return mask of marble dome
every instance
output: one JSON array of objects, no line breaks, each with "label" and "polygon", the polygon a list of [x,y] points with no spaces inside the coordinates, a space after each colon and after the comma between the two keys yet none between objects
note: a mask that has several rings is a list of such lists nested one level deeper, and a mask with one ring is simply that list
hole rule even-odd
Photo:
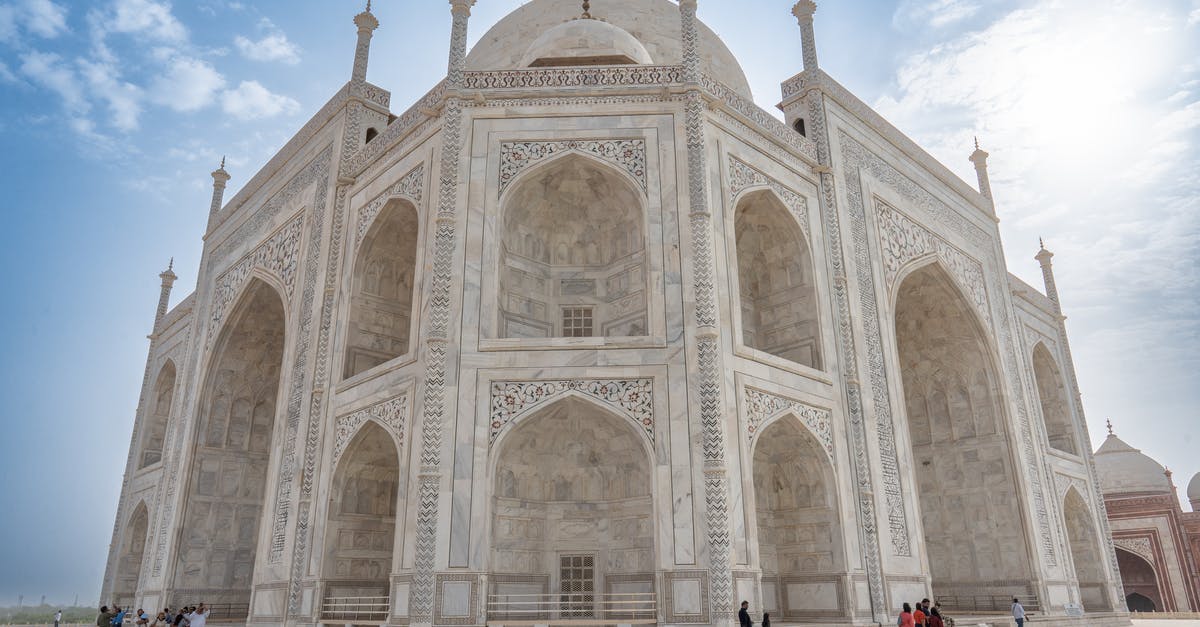
[{"label": "marble dome", "polygon": [[[507,15],[486,32],[470,51],[466,61],[466,68],[471,71],[522,69],[536,61],[535,48],[544,37],[557,38],[550,33],[579,28],[594,43],[604,46],[619,45],[622,53],[639,63],[648,62],[628,54],[640,48],[654,64],[677,65],[682,64],[682,46],[678,5],[668,0],[602,0],[592,4],[593,20],[580,20],[580,7],[577,3],[558,0],[532,0]],[[748,99],[752,97],[747,79],[739,63],[723,41],[706,25],[699,22],[701,71]],[[629,35],[640,45],[635,49],[620,33]],[[579,49],[569,48],[573,55],[586,56]],[[605,25],[578,25],[586,21]],[[594,56],[603,56],[605,52],[597,52]]]},{"label": "marble dome", "polygon": [[1190,502],[1200,501],[1200,473],[1197,473],[1190,481],[1187,488],[1187,497]]},{"label": "marble dome", "polygon": [[653,60],[646,48],[633,36],[619,27],[597,19],[576,19],[548,29],[532,43],[521,62],[522,67],[543,67],[587,65],[653,64]]},{"label": "marble dome", "polygon": [[1095,461],[1101,489],[1104,494],[1152,492],[1160,493],[1171,492],[1171,487],[1165,475],[1165,468],[1154,460],[1126,443],[1115,435],[1110,434],[1095,454]]}]

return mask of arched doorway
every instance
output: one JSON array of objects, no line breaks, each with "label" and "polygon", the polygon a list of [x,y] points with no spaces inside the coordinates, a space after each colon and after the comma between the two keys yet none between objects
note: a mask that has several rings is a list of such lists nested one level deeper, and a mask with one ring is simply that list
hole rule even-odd
[{"label": "arched doorway", "polygon": [[419,222],[415,206],[407,201],[394,198],[382,208],[362,240],[354,266],[344,377],[351,377],[409,352],[415,285]]},{"label": "arched doorway", "polygon": [[174,582],[178,594],[190,598],[202,594],[207,603],[248,604],[258,543],[281,372],[286,321],[283,304],[277,292],[259,279],[251,279],[216,342],[202,391],[195,456],[192,465]]},{"label": "arched doorway", "polygon": [[1116,556],[1128,606],[1131,611],[1135,610],[1134,604],[1151,609],[1138,611],[1172,611],[1165,604],[1158,577],[1153,565],[1140,556],[1116,546]]},{"label": "arched doorway", "polygon": [[142,437],[142,450],[139,459],[139,469],[158,463],[162,458],[163,448],[172,405],[176,379],[176,369],[174,363],[168,360],[161,369],[156,379],[152,397],[146,414],[144,433]]},{"label": "arched doorway", "polygon": [[900,284],[896,303],[895,328],[913,462],[921,522],[934,595],[950,602],[955,598],[1007,596],[1028,596],[1030,583],[1029,558],[1025,528],[1005,422],[999,381],[976,315],[949,275],[938,264],[930,264],[912,272]]},{"label": "arched doorway", "polygon": [[1111,606],[1107,590],[1107,583],[1102,558],[1101,548],[1090,511],[1083,499],[1075,489],[1071,488],[1065,497],[1063,507],[1072,559],[1079,588],[1081,603],[1087,611],[1110,610]]},{"label": "arched doorway", "polygon": [[1068,399],[1062,375],[1053,357],[1043,343],[1038,343],[1033,350],[1033,366],[1042,413],[1050,446],[1058,450],[1072,454],[1078,454]]},{"label": "arched doorway", "polygon": [[834,575],[845,571],[835,485],[831,463],[825,451],[808,430],[798,424],[797,419],[789,415],[776,420],[760,433],[753,444],[753,475],[759,563],[762,571],[763,611],[771,613],[775,620],[809,620],[832,617],[840,610],[837,598],[816,598],[796,592],[828,587]]},{"label": "arched doorway", "polygon": [[498,333],[500,338],[611,337],[647,336],[648,332],[648,274],[642,193],[620,173],[594,159],[572,154],[555,160],[523,175],[505,195],[500,242],[498,295]]},{"label": "arched doorway", "polygon": [[119,575],[114,583],[112,602],[124,607],[135,604],[148,530],[148,511],[144,502],[139,502],[134,509],[127,525],[118,570]]},{"label": "arched doorway", "polygon": [[780,200],[769,191],[761,190],[746,195],[738,202],[734,221],[743,344],[747,346],[816,369],[821,369],[818,304],[810,251],[803,233]]},{"label": "arched doorway", "polygon": [[588,401],[570,397],[554,403],[520,422],[498,440],[491,503],[492,510],[489,620],[578,619],[624,619],[653,617],[653,603],[648,595],[654,592],[655,570],[652,461],[642,434],[626,420]]},{"label": "arched doorway", "polygon": [[387,600],[390,595],[390,577],[393,570],[397,513],[402,510],[399,454],[393,437],[375,422],[367,421],[345,450],[337,464],[330,495],[325,532],[325,551],[322,567],[322,577],[325,581],[325,606],[322,618],[333,620],[355,617],[366,619],[386,620]]}]

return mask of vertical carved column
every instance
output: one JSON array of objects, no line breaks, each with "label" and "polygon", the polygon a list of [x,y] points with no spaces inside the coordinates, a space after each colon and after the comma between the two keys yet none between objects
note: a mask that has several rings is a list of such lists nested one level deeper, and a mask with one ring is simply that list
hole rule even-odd
[{"label": "vertical carved column", "polygon": [[457,243],[456,230],[460,159],[462,147],[462,104],[458,91],[462,85],[465,62],[468,19],[475,0],[450,0],[453,21],[448,66],[447,89],[442,136],[438,207],[435,225],[434,255],[425,356],[426,368],[423,395],[420,460],[417,494],[417,513],[413,579],[410,591],[410,613],[413,625],[431,624],[434,610],[437,532],[439,517],[438,499],[442,476],[441,464],[447,406],[446,392],[451,310],[452,265]]},{"label": "vertical carved column", "polygon": [[828,129],[822,93],[819,89],[812,89],[804,96],[812,126],[812,136],[818,148],[820,187],[820,202],[822,210],[839,325],[838,342],[843,371],[845,375],[844,385],[853,451],[856,498],[860,528],[860,542],[864,558],[874,620],[881,622],[888,620],[879,542],[879,534],[865,420],[862,390],[851,313],[846,262],[843,250],[842,232],[836,198]]},{"label": "vertical carved column", "polygon": [[801,30],[803,69],[810,72],[818,70],[818,59],[815,41],[814,24],[814,16],[817,6],[813,0],[802,0],[794,5],[792,12],[797,19]]},{"label": "vertical carved column", "polygon": [[368,64],[370,44],[374,30],[378,28],[379,23],[370,10],[369,1],[365,11],[355,16],[354,23],[358,27],[356,48],[352,72],[351,83],[360,84],[365,82]]},{"label": "vertical carved column", "polygon": [[213,180],[213,191],[210,204],[210,211],[207,229],[211,230],[215,218],[222,208],[223,204],[223,196],[227,183],[231,177],[224,167],[226,161],[223,157],[219,168],[211,173]]},{"label": "vertical carved column", "polygon": [[731,622],[735,604],[732,571],[729,508],[729,480],[725,457],[726,443],[722,395],[722,362],[720,350],[720,323],[714,282],[715,268],[712,237],[713,224],[708,200],[704,128],[704,101],[699,87],[700,67],[696,18],[697,0],[680,0],[684,78],[687,85],[684,118],[686,133],[690,230],[692,236],[700,415],[702,434],[702,454],[711,593],[711,615],[714,623],[725,624]]},{"label": "vertical carved column", "polygon": [[992,194],[987,165],[987,159],[990,154],[980,148],[976,139],[975,148],[969,159],[973,164],[976,171],[979,190],[982,195],[992,201]]},{"label": "vertical carved column", "polygon": [[161,322],[168,310],[169,300],[174,281],[179,277],[173,272],[173,257],[168,268],[162,272],[159,276],[161,280],[160,289],[160,295],[155,315],[154,324],[150,338],[153,339],[156,335]]}]

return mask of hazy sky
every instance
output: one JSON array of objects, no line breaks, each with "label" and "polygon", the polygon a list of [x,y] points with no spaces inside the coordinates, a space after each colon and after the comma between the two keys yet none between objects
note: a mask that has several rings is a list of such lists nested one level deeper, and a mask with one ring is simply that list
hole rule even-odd
[{"label": "hazy sky", "polygon": [[[224,154],[233,177],[227,199],[349,78],[359,3],[346,1],[0,0],[0,170],[5,193],[0,216],[0,267],[6,268],[0,313],[0,413],[9,443],[0,457],[0,605],[47,595],[52,603],[97,599],[124,467],[158,289],[157,273],[175,256],[176,303],[194,287],[214,168]],[[1010,271],[1041,287],[1035,255],[1039,234],[1052,249],[1093,440],[1100,442],[1109,416],[1123,438],[1174,469],[1180,490],[1200,467],[1200,356],[1200,0],[826,0],[818,11],[816,27],[822,66],[967,181],[975,181],[967,158],[975,134],[990,153],[993,184]],[[382,23],[374,38],[369,79],[391,91],[399,111],[439,80],[444,70],[450,15],[445,0],[376,0],[375,11]],[[700,0],[700,17],[721,35],[743,64],[760,105],[774,111],[780,82],[800,70],[798,35],[788,0]],[[520,3],[515,0],[479,0],[471,24],[472,39]],[[593,14],[604,16],[605,0],[593,0]]]}]

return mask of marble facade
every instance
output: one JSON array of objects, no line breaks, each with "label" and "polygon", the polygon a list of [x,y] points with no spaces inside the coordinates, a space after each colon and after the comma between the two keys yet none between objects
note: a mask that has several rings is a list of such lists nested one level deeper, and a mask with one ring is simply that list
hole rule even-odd
[{"label": "marble facade", "polygon": [[[218,169],[197,289],[172,310],[166,307],[175,274],[166,271],[105,580],[104,599],[150,607],[200,601],[225,604],[231,618],[253,625],[373,624],[470,625],[591,620],[610,623],[727,624],[742,598],[782,623],[887,624],[901,603],[936,596],[954,613],[1004,614],[1014,593],[1054,624],[1086,611],[1091,625],[1128,624],[1047,250],[1040,251],[1047,295],[1007,274],[982,150],[973,154],[983,193],[964,183],[818,68],[810,2],[796,4],[804,47],[803,71],[782,84],[784,122],[754,105],[737,59],[696,16],[696,0],[605,0],[585,19],[571,3],[533,0],[503,19],[466,52],[471,0],[451,0],[452,35],[447,77],[410,108],[392,112],[389,92],[364,80],[375,16],[362,12],[352,78],[229,202],[222,195],[230,174]],[[623,595],[645,605],[623,609],[600,605]],[[1081,486],[1068,496],[1054,490],[1061,475]],[[371,599],[351,619],[345,599]]]}]

